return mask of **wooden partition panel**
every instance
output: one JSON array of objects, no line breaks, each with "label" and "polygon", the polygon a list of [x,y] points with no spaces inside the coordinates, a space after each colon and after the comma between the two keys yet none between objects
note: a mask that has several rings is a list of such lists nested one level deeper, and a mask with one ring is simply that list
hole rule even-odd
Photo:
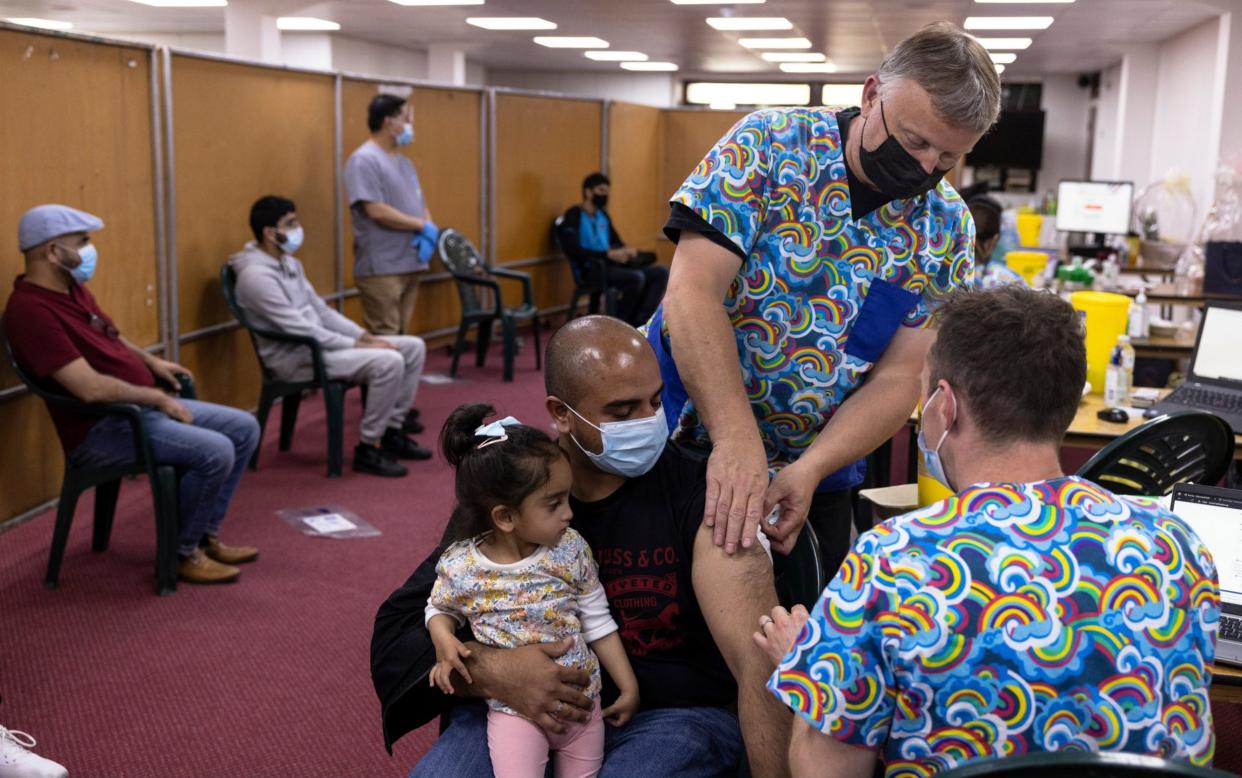
[{"label": "wooden partition panel", "polygon": [[293,199],[307,239],[298,255],[311,282],[322,295],[335,289],[334,142],[334,77],[177,55],[172,60],[172,83],[176,197],[176,233],[181,333],[186,333],[233,320],[219,290],[218,273],[223,263],[253,237],[248,224],[249,208],[257,198],[272,193]]},{"label": "wooden partition panel", "polygon": [[[482,96],[474,90],[413,87],[408,98],[414,109],[415,142],[400,150],[413,161],[429,208],[436,223],[443,228],[450,227],[460,232],[482,249],[482,183],[484,162],[482,152]],[[345,79],[342,86],[342,166],[353,151],[368,140],[367,106],[383,85],[377,81]],[[419,334],[457,325],[461,315],[451,279],[439,279],[422,284],[410,330]],[[354,288],[354,251],[348,197],[342,185],[345,239],[344,288]],[[437,258],[433,258],[429,273],[436,273],[445,270]]]},{"label": "wooden partition panel", "polygon": [[608,112],[608,168],[611,185],[609,212],[614,225],[627,244],[646,250],[654,248],[667,215],[667,200],[670,192],[665,191],[662,174],[664,142],[663,131],[663,110],[653,107],[619,102],[610,104]]},{"label": "wooden partition panel", "polygon": [[[16,246],[19,217],[29,208],[42,203],[59,202],[94,213],[105,221],[105,228],[94,235],[100,254],[99,270],[89,288],[126,336],[145,347],[159,342],[159,332],[149,51],[140,47],[115,46],[20,31],[0,30],[0,90],[5,104],[0,117],[0,307],[7,303],[14,277],[24,271],[24,261]],[[27,394],[0,400],[0,423],[6,453],[0,473],[0,521],[20,513],[54,497],[59,490],[63,459],[57,437],[41,401]],[[0,358],[0,389],[19,385],[5,358]]]},{"label": "wooden partition panel", "polygon": [[747,113],[736,111],[673,110],[664,110],[664,164],[663,169],[665,198],[671,197],[721,137]]},{"label": "wooden partition panel", "polygon": [[[159,340],[149,54],[146,50],[0,30],[0,89],[6,105],[0,113],[0,281],[0,310],[11,292],[13,278],[24,270],[24,259],[17,250],[17,231],[20,215],[35,205],[52,202],[66,204],[99,215],[106,227],[94,235],[101,256],[98,273],[89,288],[125,335],[138,344],[151,345]],[[3,387],[12,386],[16,380],[6,366]]]},{"label": "wooden partition panel", "polygon": [[182,344],[179,362],[195,375],[199,399],[252,410],[258,403],[261,380],[257,361],[248,333],[237,328]]},{"label": "wooden partition panel", "polygon": [[556,217],[581,199],[581,180],[589,173],[601,168],[602,103],[595,101],[501,93],[496,96],[496,154],[495,187],[496,257],[499,264],[550,255],[550,227]]}]

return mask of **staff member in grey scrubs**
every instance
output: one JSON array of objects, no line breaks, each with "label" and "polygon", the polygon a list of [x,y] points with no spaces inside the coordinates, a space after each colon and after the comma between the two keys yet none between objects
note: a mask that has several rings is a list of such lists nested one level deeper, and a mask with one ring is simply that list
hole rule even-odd
[{"label": "staff member in grey scrubs", "polygon": [[350,155],[344,173],[354,237],[356,284],[360,292],[366,329],[377,335],[406,334],[416,301],[420,275],[427,270],[427,263],[421,259],[414,239],[429,225],[434,227],[414,164],[399,150],[413,141],[412,109],[405,99],[392,94],[381,94],[373,98],[368,107],[368,125],[372,136]]}]

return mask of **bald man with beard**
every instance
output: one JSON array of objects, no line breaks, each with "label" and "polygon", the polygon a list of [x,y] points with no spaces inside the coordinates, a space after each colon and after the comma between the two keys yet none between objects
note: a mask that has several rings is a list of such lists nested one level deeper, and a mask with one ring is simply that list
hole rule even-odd
[{"label": "bald man with beard", "polygon": [[[602,778],[630,778],[643,775],[735,776],[744,750],[754,776],[787,776],[786,753],[791,717],[763,688],[771,665],[749,640],[750,626],[777,602],[770,558],[757,546],[730,557],[712,542],[711,530],[702,526],[706,461],[666,440],[661,400],[662,382],[655,356],[646,340],[632,327],[616,319],[596,315],[570,321],[547,344],[546,405],[573,471],[572,526],[589,542],[628,656],[639,682],[642,710],[625,728],[608,727]],[[453,677],[457,697],[446,696],[426,682],[436,656],[422,618],[443,543],[378,610],[372,644],[372,676],[382,704],[385,745],[441,714],[448,714],[441,737],[411,774],[411,778],[491,775],[484,697],[501,700],[548,731],[560,732],[566,723],[585,720],[593,703],[582,693],[586,675],[553,662],[569,643],[498,649],[477,644],[467,629],[459,636],[473,652],[466,663],[473,682]],[[603,703],[617,695],[606,679]]]}]

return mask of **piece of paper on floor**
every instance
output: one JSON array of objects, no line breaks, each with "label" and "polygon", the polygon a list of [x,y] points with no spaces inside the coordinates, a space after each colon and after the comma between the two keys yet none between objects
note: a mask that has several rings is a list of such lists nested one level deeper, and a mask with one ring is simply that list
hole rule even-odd
[{"label": "piece of paper on floor", "polygon": [[446,374],[440,374],[423,374],[421,377],[421,381],[431,384],[449,384],[456,383],[458,380]]}]

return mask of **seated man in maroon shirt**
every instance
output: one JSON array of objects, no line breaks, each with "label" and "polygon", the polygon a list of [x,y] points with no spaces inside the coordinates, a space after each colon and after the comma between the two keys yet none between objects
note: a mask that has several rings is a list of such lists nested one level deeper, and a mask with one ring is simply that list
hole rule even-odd
[{"label": "seated man in maroon shirt", "polygon": [[[143,405],[153,456],[159,464],[175,466],[181,475],[179,489],[178,577],[191,583],[217,583],[235,580],[241,572],[235,565],[256,559],[256,548],[228,546],[219,541],[219,528],[245,466],[259,442],[259,426],[249,413],[219,405],[178,399],[156,387],[156,380],[178,388],[177,374],[188,373],[184,368],[150,354],[123,338],[84,285],[94,273],[98,254],[89,234],[104,227],[96,216],[61,205],[41,205],[25,213],[19,225],[19,248],[25,255],[25,274],[17,278],[4,315],[4,328],[16,358],[25,371],[47,386],[92,403],[121,402]],[[84,466],[103,466],[132,462],[136,456],[129,423],[120,416],[90,417],[50,405],[49,411],[69,461]]]}]

